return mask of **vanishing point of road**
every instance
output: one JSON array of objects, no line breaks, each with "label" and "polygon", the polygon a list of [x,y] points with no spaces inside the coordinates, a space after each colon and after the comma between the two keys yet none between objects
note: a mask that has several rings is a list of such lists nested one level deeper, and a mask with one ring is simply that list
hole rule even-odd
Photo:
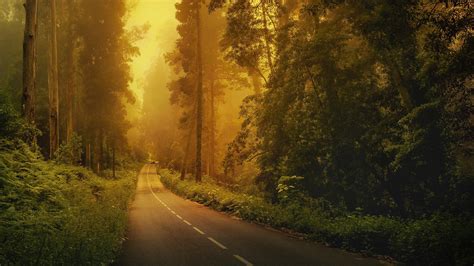
[{"label": "vanishing point of road", "polygon": [[196,203],[182,198],[172,193],[163,186],[156,172],[156,165],[146,164],[139,173],[136,195],[130,209],[127,239],[124,244],[122,252],[117,264],[122,265],[380,265],[385,263],[372,258],[367,258],[341,250],[298,239],[281,232],[236,219],[228,215],[215,211]]}]

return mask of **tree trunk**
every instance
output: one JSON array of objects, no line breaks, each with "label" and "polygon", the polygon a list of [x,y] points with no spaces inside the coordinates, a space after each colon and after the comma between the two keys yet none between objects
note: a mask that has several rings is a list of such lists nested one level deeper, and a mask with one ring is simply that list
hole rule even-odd
[{"label": "tree trunk", "polygon": [[200,6],[200,1],[196,1],[196,16],[197,38],[197,95],[197,110],[196,133],[196,167],[195,178],[196,182],[200,182],[202,179],[202,164],[201,160],[202,144],[202,135],[203,113],[203,106],[202,75],[202,62],[201,45]]},{"label": "tree trunk", "polygon": [[211,82],[210,91],[210,116],[209,121],[210,119],[210,139],[209,160],[209,171],[208,173],[210,177],[214,177],[215,175],[215,118],[214,87],[214,81]]},{"label": "tree trunk", "polygon": [[73,23],[71,18],[74,7],[70,1],[66,0],[62,0],[61,3],[66,5],[63,9],[64,13],[68,18],[67,22],[68,26],[66,33],[67,33],[65,42],[66,46],[66,59],[65,84],[66,118],[66,142],[69,143],[71,139],[74,132],[75,123],[74,122],[75,104],[74,100],[76,80],[75,79],[76,76],[74,54],[76,48]]},{"label": "tree trunk", "polygon": [[112,175],[114,179],[116,178],[115,167],[115,141],[113,141],[112,144],[112,174],[114,175]]},{"label": "tree trunk", "polygon": [[96,174],[100,174],[102,168],[102,164],[103,144],[103,136],[101,131],[98,131],[96,135],[94,147],[94,163],[95,167],[94,170]]},{"label": "tree trunk", "polygon": [[50,0],[50,7],[51,27],[50,42],[49,65],[48,77],[49,97],[49,125],[50,133],[49,131],[50,147],[50,158],[53,158],[54,154],[58,148],[59,138],[59,129],[58,108],[59,110],[58,102],[58,98],[59,94],[58,90],[58,83],[57,50],[57,35],[56,28],[57,24],[56,19],[56,0]]},{"label": "tree trunk", "polygon": [[[86,167],[91,169],[92,168],[91,157],[91,146],[90,142],[86,144],[86,155],[85,162],[86,160],[85,165]],[[90,141],[90,139],[87,140]]]},{"label": "tree trunk", "polygon": [[403,103],[403,104],[408,111],[411,111],[414,107],[415,105],[413,100],[403,78],[399,68],[397,64],[389,57],[388,56],[388,60],[385,60],[386,64],[389,66],[392,78],[395,84],[402,99]]},{"label": "tree trunk", "polygon": [[261,3],[262,8],[262,12],[264,31],[264,38],[266,51],[267,55],[267,59],[270,71],[273,72],[273,65],[271,52],[270,41],[269,31],[268,27],[267,16],[266,0],[262,0]]},{"label": "tree trunk", "polygon": [[185,151],[185,153],[183,157],[182,165],[181,166],[181,171],[180,180],[184,180],[184,179],[186,175],[187,168],[187,164],[188,156],[191,145],[191,140],[193,132],[194,127],[191,122],[191,124],[189,130],[189,135],[188,133],[187,139]]},{"label": "tree trunk", "polygon": [[[31,125],[35,125],[35,105],[34,105],[36,89],[36,46],[38,21],[38,9],[37,0],[26,0],[26,3],[24,4],[26,16],[25,21],[25,25],[23,45],[23,84],[22,107],[23,118]],[[36,144],[36,137],[32,135],[30,140],[31,144]]]}]

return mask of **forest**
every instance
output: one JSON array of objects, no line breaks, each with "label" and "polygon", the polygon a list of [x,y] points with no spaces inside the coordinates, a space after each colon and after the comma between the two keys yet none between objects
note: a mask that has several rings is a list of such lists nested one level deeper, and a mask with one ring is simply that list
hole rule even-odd
[{"label": "forest", "polygon": [[[0,243],[0,264],[138,264],[195,265],[191,262],[127,262],[134,233],[134,207],[141,198],[141,183],[159,202],[168,196],[153,179],[175,194],[240,219],[300,235],[306,240],[349,251],[390,264],[427,265],[472,265],[474,261],[474,75],[474,4],[467,0],[152,0],[0,0]],[[274,265],[270,262],[249,255],[257,264]],[[248,266],[241,255],[232,255]]]}]

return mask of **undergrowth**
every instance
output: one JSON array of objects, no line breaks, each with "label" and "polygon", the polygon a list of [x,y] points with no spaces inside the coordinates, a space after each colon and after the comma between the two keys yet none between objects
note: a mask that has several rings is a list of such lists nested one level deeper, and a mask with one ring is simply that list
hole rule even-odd
[{"label": "undergrowth", "polygon": [[134,192],[136,177],[135,170],[118,170],[116,179],[104,178],[98,176],[85,168],[44,161],[38,153],[32,152],[28,146],[21,141],[0,139],[0,265],[7,264],[27,265],[36,264],[66,264],[107,264],[113,261],[124,237],[127,218],[128,203]]},{"label": "undergrowth", "polygon": [[[323,200],[311,198],[296,192],[293,185],[279,185],[278,192],[280,200],[278,204],[272,204],[266,201],[261,197],[240,193],[218,185],[210,181],[199,183],[187,179],[183,181],[179,180],[179,174],[167,169],[161,169],[159,173],[165,186],[180,195],[203,204],[220,211],[224,211],[240,217],[246,220],[265,224],[278,228],[284,228],[306,234],[308,239],[327,243],[329,245],[367,254],[388,256],[411,265],[470,265],[474,260],[473,252],[474,248],[474,220],[470,217],[456,217],[445,214],[439,214],[414,220],[405,220],[395,217],[367,215],[360,213],[350,213],[339,210]],[[282,177],[284,181],[292,178]]]}]

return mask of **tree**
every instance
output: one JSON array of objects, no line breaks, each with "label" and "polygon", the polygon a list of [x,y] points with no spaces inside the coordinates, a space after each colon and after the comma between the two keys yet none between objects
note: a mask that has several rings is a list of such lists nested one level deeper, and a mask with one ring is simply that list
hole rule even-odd
[{"label": "tree", "polygon": [[[26,15],[23,45],[23,87],[22,110],[23,116],[30,125],[35,125],[35,104],[36,82],[36,46],[38,22],[38,5],[37,0],[26,0],[25,4],[24,4]],[[29,142],[35,143],[36,141],[35,136]]]},{"label": "tree", "polygon": [[200,182],[202,178],[202,160],[201,156],[202,152],[202,139],[203,117],[203,78],[201,42],[201,33],[200,4],[200,0],[196,0],[195,3],[197,40],[196,39],[197,58],[196,62],[197,72],[197,91],[196,95],[197,99],[196,106],[196,145],[196,167],[195,178],[197,182]]},{"label": "tree", "polygon": [[124,0],[117,1],[113,0],[103,1],[83,0],[80,7],[88,16],[80,20],[78,27],[78,33],[82,40],[82,48],[79,65],[83,76],[83,83],[82,101],[84,116],[84,126],[83,131],[85,138],[87,163],[98,173],[107,165],[108,150],[112,147],[112,152],[117,148],[115,144],[120,143],[125,143],[125,135],[130,125],[126,118],[125,102],[133,103],[135,99],[128,86],[131,79],[130,65],[131,58],[140,51],[132,44],[141,38],[148,27],[132,29],[131,33],[125,30],[125,23],[123,19],[127,12],[126,4]]},{"label": "tree", "polygon": [[58,148],[59,142],[59,104],[58,67],[57,37],[56,5],[56,0],[50,0],[50,12],[51,26],[50,43],[48,71],[49,102],[49,124],[50,146],[50,150],[49,155],[51,159],[54,155],[54,154]]}]

